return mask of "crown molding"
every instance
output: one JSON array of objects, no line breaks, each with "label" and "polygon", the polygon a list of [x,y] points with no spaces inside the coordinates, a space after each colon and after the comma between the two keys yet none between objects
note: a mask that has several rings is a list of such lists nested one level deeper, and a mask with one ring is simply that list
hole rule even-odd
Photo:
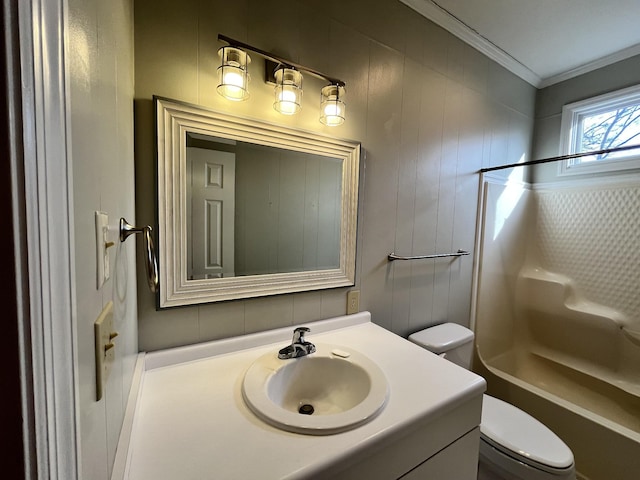
[{"label": "crown molding", "polygon": [[640,54],[640,43],[607,56],[598,59],[560,74],[543,79],[538,88],[544,88],[570,79],[607,66]]},{"label": "crown molding", "polygon": [[542,84],[542,80],[539,76],[517,60],[469,26],[432,0],[399,0],[403,3],[425,17],[448,31],[465,42],[528,83],[537,88]]},{"label": "crown molding", "polygon": [[432,0],[399,0],[404,4],[431,21],[445,29],[482,53],[534,87],[541,89],[579,76],[640,54],[640,44],[635,45],[559,74],[544,78],[541,77],[468,25]]}]

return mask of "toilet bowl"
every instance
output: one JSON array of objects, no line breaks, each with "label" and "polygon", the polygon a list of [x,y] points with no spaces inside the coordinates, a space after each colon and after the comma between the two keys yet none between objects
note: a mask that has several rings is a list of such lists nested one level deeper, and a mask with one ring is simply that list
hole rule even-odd
[{"label": "toilet bowl", "polygon": [[[483,398],[482,416],[480,428],[480,456],[478,480],[576,480],[573,454],[567,445],[541,422],[511,404],[485,394]],[[446,323],[419,331],[409,336],[410,341],[466,369],[470,369],[474,335],[472,331],[460,325],[452,323]]]}]

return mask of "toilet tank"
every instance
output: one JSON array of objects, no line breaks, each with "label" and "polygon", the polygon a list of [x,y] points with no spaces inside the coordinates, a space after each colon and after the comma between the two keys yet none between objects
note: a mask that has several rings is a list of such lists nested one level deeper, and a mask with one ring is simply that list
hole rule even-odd
[{"label": "toilet tank", "polygon": [[442,356],[451,362],[470,370],[471,363],[474,333],[466,327],[453,323],[443,323],[411,334],[408,339],[412,342],[432,352]]}]

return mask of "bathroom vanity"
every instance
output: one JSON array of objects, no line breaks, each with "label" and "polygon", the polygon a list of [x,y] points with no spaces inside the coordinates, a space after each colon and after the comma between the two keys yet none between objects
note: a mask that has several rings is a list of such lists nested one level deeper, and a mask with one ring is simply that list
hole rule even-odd
[{"label": "bathroom vanity", "polygon": [[[240,479],[398,479],[471,480],[476,478],[482,397],[486,385],[482,378],[439,357],[372,323],[368,311],[307,324],[310,329],[306,339],[319,345],[329,345],[346,362],[345,352],[357,352],[376,365],[386,378],[389,390],[384,406],[364,421],[339,433],[316,432],[296,433],[263,421],[248,408],[242,393],[245,373],[257,361],[291,343],[292,327],[202,344],[140,355],[136,375],[119,444],[112,478],[137,480]],[[289,359],[282,362],[296,362],[302,359]]]}]

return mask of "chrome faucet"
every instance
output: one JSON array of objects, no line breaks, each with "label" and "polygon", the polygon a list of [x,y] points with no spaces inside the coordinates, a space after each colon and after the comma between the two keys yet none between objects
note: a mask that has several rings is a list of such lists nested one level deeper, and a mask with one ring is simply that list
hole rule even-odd
[{"label": "chrome faucet", "polygon": [[280,359],[288,359],[301,357],[315,352],[316,348],[313,343],[305,341],[304,334],[310,332],[310,329],[306,327],[298,327],[294,329],[292,344],[279,350],[278,357]]}]

